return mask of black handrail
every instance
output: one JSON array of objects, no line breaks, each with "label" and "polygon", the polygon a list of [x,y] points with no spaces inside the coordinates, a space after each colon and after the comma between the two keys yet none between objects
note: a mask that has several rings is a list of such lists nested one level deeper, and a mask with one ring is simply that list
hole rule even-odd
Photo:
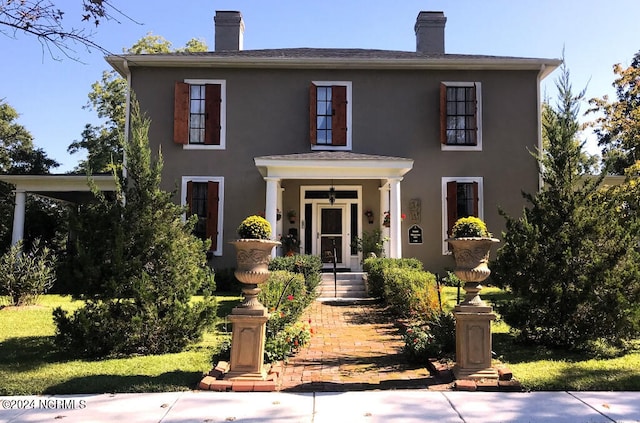
[{"label": "black handrail", "polygon": [[336,262],[336,258],[337,252],[335,242],[335,238],[333,238],[332,241],[333,250],[332,259],[333,265],[334,285],[334,297],[337,298],[337,275]]}]

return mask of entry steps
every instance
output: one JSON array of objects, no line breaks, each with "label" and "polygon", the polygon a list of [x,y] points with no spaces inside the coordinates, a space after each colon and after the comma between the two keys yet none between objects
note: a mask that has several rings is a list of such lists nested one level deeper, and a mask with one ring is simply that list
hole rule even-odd
[{"label": "entry steps", "polygon": [[375,300],[368,296],[366,286],[365,277],[365,273],[359,272],[336,272],[334,281],[334,272],[326,272],[322,274],[321,284],[318,286],[319,296],[318,301],[354,301],[358,302]]}]

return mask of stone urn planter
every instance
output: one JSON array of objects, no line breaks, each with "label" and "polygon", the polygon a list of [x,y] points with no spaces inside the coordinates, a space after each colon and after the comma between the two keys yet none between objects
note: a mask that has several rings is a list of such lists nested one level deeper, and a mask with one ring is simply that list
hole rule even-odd
[{"label": "stone urn planter", "polygon": [[259,284],[264,283],[269,277],[268,265],[273,248],[282,243],[270,239],[271,233],[271,224],[261,216],[253,215],[243,220],[237,230],[240,239],[231,242],[236,249],[237,269],[234,273],[236,277],[243,285],[242,291],[244,298],[242,303],[238,308],[255,311],[260,313],[264,312],[264,306],[258,301],[257,296],[260,291]]},{"label": "stone urn planter", "polygon": [[268,264],[271,258],[271,253],[274,247],[280,245],[280,242],[271,240],[259,239],[240,239],[230,242],[236,249],[237,268],[234,273],[237,279],[243,284],[242,291],[244,298],[240,308],[261,310],[265,307],[258,301],[257,296],[260,291],[259,285],[265,282],[269,276]]},{"label": "stone urn planter", "polygon": [[499,242],[498,239],[490,237],[458,237],[446,239],[451,248],[455,263],[454,273],[460,280],[464,281],[465,299],[461,305],[480,306],[485,306],[485,304],[481,299],[479,293],[482,288],[481,282],[487,279],[491,272],[488,266],[489,256],[491,248],[494,244]]}]

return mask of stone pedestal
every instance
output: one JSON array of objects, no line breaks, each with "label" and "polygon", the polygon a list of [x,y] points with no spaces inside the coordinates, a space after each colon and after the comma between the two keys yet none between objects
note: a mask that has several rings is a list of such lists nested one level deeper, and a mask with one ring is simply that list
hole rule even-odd
[{"label": "stone pedestal", "polygon": [[464,282],[465,300],[460,304],[456,306],[453,312],[456,320],[456,363],[453,369],[454,375],[457,379],[498,379],[498,371],[492,367],[492,346],[491,321],[497,319],[491,307],[480,298],[481,284],[491,273],[488,267],[489,252],[492,244],[499,241],[493,238],[455,238],[447,240],[452,248],[456,266],[454,273]]},{"label": "stone pedestal", "polygon": [[248,314],[230,314],[229,319],[232,324],[232,339],[230,365],[229,370],[225,376],[225,379],[243,380],[266,380],[266,371],[263,364],[265,343],[265,331],[268,315],[266,312],[262,315]]},{"label": "stone pedestal", "polygon": [[457,379],[481,379],[485,378],[498,379],[498,373],[492,366],[492,356],[491,321],[497,319],[490,306],[467,306],[459,305],[454,310],[456,322],[456,363],[453,369],[454,374]]},{"label": "stone pedestal", "polygon": [[242,380],[266,380],[266,371],[263,363],[264,357],[266,325],[269,315],[266,309],[257,298],[260,290],[259,285],[267,280],[269,275],[268,265],[273,247],[280,245],[280,242],[268,240],[254,239],[240,239],[232,242],[236,249],[237,255],[238,268],[234,273],[236,277],[243,285],[243,302],[233,309],[229,319],[232,324],[232,335],[231,356],[229,366],[225,379]]}]

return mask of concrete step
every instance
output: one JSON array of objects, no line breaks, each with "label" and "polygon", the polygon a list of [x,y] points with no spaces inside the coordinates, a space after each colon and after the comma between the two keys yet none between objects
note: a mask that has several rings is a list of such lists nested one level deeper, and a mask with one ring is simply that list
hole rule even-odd
[{"label": "concrete step", "polygon": [[323,273],[321,283],[319,287],[320,296],[319,300],[336,300],[334,299],[350,300],[367,299],[368,295],[363,275],[363,273],[351,272],[336,273],[335,278],[333,273]]}]

